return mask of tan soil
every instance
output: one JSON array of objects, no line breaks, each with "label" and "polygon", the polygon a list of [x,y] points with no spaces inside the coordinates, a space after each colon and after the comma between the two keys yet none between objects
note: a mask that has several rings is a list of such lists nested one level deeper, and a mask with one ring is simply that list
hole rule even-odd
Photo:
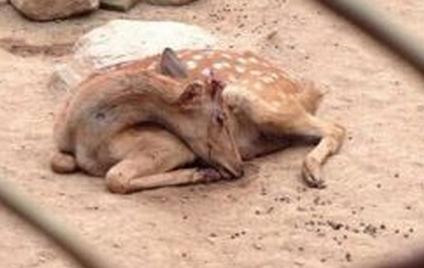
[{"label": "tan soil", "polygon": [[[401,61],[384,50],[363,34],[312,2],[305,0],[201,0],[187,7],[153,7],[142,3],[126,14],[104,11],[71,20],[46,23],[33,23],[21,18],[8,4],[0,4],[0,61],[0,175],[13,181],[51,211],[76,227],[82,235],[108,257],[127,267],[355,267],[424,246],[424,165],[423,161],[424,143],[424,84],[422,79]],[[337,120],[348,128],[348,137],[340,154],[330,160],[324,170],[329,188],[320,191],[305,189],[299,177],[300,162],[310,148],[306,147],[292,148],[248,163],[247,176],[238,181],[158,190],[123,196],[108,194],[102,180],[81,175],[61,176],[52,173],[48,167],[49,153],[52,148],[51,133],[53,115],[63,96],[46,86],[54,65],[77,37],[95,27],[115,18],[173,20],[195,23],[208,29],[232,36],[234,46],[249,46],[266,56],[273,58],[292,74],[310,78],[330,89],[318,113],[323,117]],[[0,206],[0,267],[17,268],[37,267],[50,268],[73,267],[60,251],[6,210]],[[401,21],[423,39],[424,4],[423,0],[373,0]]]}]

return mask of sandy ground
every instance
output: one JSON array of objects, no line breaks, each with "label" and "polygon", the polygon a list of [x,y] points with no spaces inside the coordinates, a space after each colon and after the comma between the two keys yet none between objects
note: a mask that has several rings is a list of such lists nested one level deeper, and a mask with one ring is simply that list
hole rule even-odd
[{"label": "sandy ground", "polygon": [[[424,84],[422,79],[408,67],[351,26],[308,0],[202,0],[190,6],[178,8],[151,7],[142,3],[127,14],[101,11],[86,17],[41,24],[25,21],[7,4],[0,5],[0,48],[0,79],[0,175],[13,181],[42,205],[71,224],[101,252],[124,267],[357,267],[398,254],[406,254],[424,245],[424,189],[423,172]],[[328,185],[326,190],[306,190],[299,177],[301,160],[310,148],[304,147],[289,149],[248,163],[247,175],[239,181],[157,190],[122,196],[107,193],[103,180],[80,175],[58,176],[48,169],[48,158],[52,145],[51,137],[52,121],[57,105],[62,99],[61,93],[48,88],[47,81],[58,58],[77,37],[95,27],[115,18],[175,20],[197,24],[213,31],[226,34],[234,38],[234,46],[249,46],[266,56],[275,59],[292,74],[313,79],[330,89],[318,113],[323,117],[336,120],[348,128],[348,137],[340,154],[330,160],[324,170]],[[59,250],[0,206],[0,267],[17,268],[36,267],[51,268],[74,267]],[[420,0],[373,0],[396,17],[423,39],[424,2]],[[14,48],[9,41],[19,39],[40,47],[34,50]],[[275,30],[279,33],[269,41],[266,36]],[[42,48],[51,44],[60,45],[52,50]]]}]

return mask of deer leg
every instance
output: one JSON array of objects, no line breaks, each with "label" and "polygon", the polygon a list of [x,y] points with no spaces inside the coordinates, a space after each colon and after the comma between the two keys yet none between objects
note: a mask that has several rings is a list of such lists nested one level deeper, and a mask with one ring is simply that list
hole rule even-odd
[{"label": "deer leg", "polygon": [[262,109],[261,113],[255,113],[259,115],[253,118],[261,129],[274,135],[296,135],[315,136],[321,138],[318,144],[306,157],[303,163],[302,170],[302,176],[304,180],[310,187],[319,188],[324,188],[325,184],[321,174],[321,169],[326,160],[332,155],[338,152],[343,142],[345,131],[343,127],[334,123],[328,122],[308,113],[302,108],[296,105],[289,105],[282,109]]},{"label": "deer leg", "polygon": [[137,191],[159,188],[172,186],[189,185],[189,184],[206,183],[217,181],[223,178],[221,174],[217,171],[211,168],[202,169],[196,168],[187,168],[185,169],[181,169],[137,178],[130,180],[125,193],[129,193]]},{"label": "deer leg", "polygon": [[317,146],[307,155],[303,163],[302,170],[302,176],[304,180],[310,187],[323,188],[325,187],[325,183],[321,175],[321,168],[328,158],[332,155],[338,152],[343,142],[345,131],[343,127],[337,124],[320,119],[314,116],[308,115],[303,122],[301,121],[298,127],[299,134],[308,135],[312,134],[312,135],[321,137],[321,139]]},{"label": "deer leg", "polygon": [[107,186],[111,192],[124,194],[149,189],[171,186],[198,183],[204,183],[214,181],[221,178],[218,172],[212,169],[205,169],[201,170],[196,168],[191,168],[176,170],[171,170],[177,167],[193,161],[193,154],[185,157],[180,154],[173,155],[169,154],[165,155],[157,155],[153,157],[144,151],[140,151],[135,154],[123,160],[117,164],[107,173],[106,178]]},{"label": "deer leg", "polygon": [[107,186],[111,192],[124,194],[141,190],[188,183],[206,180],[210,177],[214,177],[212,173],[209,177],[207,172],[200,172],[194,169],[190,169],[168,172],[176,168],[190,163],[194,161],[196,157],[189,149],[182,146],[173,146],[169,143],[168,146],[152,146],[134,150],[109,170],[106,175],[106,180]]}]

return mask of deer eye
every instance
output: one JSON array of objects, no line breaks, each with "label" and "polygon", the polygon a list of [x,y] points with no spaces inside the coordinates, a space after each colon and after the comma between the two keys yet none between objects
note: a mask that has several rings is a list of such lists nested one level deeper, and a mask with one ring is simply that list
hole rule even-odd
[{"label": "deer eye", "polygon": [[224,124],[225,119],[225,115],[224,113],[220,111],[221,112],[217,112],[214,116],[214,119],[215,123],[220,125],[223,126]]}]

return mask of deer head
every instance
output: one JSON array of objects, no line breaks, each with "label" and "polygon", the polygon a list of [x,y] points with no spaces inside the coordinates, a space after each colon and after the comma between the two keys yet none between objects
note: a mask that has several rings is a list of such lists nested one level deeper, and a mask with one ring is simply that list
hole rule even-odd
[{"label": "deer head", "polygon": [[[224,173],[228,172],[233,176],[238,177],[242,175],[242,162],[240,154],[233,135],[231,118],[228,109],[223,100],[222,93],[225,87],[224,83],[217,78],[212,70],[205,77],[191,81],[184,81],[184,90],[177,100],[177,104],[190,121],[181,120],[183,125],[177,126],[180,128],[186,128],[181,132],[190,132],[188,139],[190,139],[185,141],[198,156]],[[171,49],[165,49],[162,55],[160,66],[160,70],[162,74],[167,75],[175,79],[182,79],[186,80],[188,76],[184,64],[180,61]]]}]

